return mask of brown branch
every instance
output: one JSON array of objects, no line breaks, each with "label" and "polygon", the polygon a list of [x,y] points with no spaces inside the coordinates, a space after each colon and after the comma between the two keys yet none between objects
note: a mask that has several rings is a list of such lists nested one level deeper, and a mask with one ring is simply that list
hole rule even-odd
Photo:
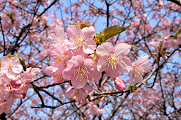
[{"label": "brown branch", "polygon": [[167,0],[180,6],[181,6],[181,3],[179,1],[175,0]]}]

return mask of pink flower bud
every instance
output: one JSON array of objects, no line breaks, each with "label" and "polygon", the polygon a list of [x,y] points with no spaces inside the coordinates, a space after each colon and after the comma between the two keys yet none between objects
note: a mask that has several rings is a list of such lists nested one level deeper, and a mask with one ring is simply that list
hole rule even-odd
[{"label": "pink flower bud", "polygon": [[115,82],[115,87],[120,91],[122,91],[126,89],[126,86],[124,81],[118,77],[117,76],[115,80],[114,84]]},{"label": "pink flower bud", "polygon": [[21,86],[22,82],[21,80],[17,80],[16,83],[17,86]]},{"label": "pink flower bud", "polygon": [[23,94],[22,92],[21,97],[23,100],[26,96],[26,94],[24,93]]},{"label": "pink flower bud", "polygon": [[13,79],[10,83],[13,89],[14,88],[16,87],[16,81],[13,81]]}]

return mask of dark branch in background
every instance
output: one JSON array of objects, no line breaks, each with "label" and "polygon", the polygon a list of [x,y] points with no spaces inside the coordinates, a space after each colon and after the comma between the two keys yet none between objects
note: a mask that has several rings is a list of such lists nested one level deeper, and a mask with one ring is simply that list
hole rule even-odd
[{"label": "dark branch in background", "polygon": [[107,27],[109,27],[109,17],[110,17],[109,13],[109,9],[110,5],[107,0],[105,0],[107,8],[106,15],[107,13]]},{"label": "dark branch in background", "polygon": [[5,43],[4,30],[3,29],[1,20],[2,20],[0,15],[0,18],[1,30],[3,38],[4,46],[3,45],[4,49],[3,52],[3,56],[5,56],[5,52],[6,48]]},{"label": "dark branch in background", "polygon": [[2,120],[6,120],[6,114],[4,112],[0,115],[0,119]]},{"label": "dark branch in background", "polygon": [[122,99],[120,104],[115,106],[111,113],[107,119],[107,120],[111,120],[112,118],[116,113],[122,105],[130,93],[129,91],[125,96],[124,99]]},{"label": "dark branch in background", "polygon": [[[16,37],[16,42],[10,47],[5,55],[9,55],[8,54],[10,51],[12,56],[14,53],[17,49],[18,48],[20,47],[20,44],[25,38],[29,32],[29,30],[32,24],[33,20],[32,21],[32,22],[23,27],[19,35],[19,36]],[[46,9],[45,8],[43,12],[38,15],[39,16],[43,15],[49,8],[55,4],[58,0],[53,1]],[[22,41],[19,43],[18,43],[20,39],[25,32],[26,32],[26,34]],[[39,7],[38,7],[35,12],[34,15],[34,16],[38,14],[37,13]],[[37,5],[39,5],[39,2],[37,2]]]},{"label": "dark branch in background", "polygon": [[58,0],[54,0],[48,7],[44,9],[44,10],[41,14],[37,15],[40,16],[44,14],[49,8],[55,4]]},{"label": "dark branch in background", "polygon": [[167,0],[180,6],[181,6],[181,3],[179,1],[175,0]]}]

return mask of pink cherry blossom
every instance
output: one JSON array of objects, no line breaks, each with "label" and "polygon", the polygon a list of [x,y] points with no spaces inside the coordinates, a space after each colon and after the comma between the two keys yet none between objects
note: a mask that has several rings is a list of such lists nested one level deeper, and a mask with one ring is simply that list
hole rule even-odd
[{"label": "pink cherry blossom", "polygon": [[4,101],[2,102],[0,102],[0,114],[4,113],[2,112],[6,113],[10,113],[11,109],[11,107],[13,103],[11,103],[11,104]]},{"label": "pink cherry blossom", "polygon": [[47,75],[51,76],[52,81],[55,83],[61,83],[65,81],[65,80],[62,76],[62,69],[60,68],[55,67],[51,66],[50,66],[46,68],[45,71]]},{"label": "pink cherry blossom", "polygon": [[96,47],[96,44],[94,40],[93,39],[95,32],[94,27],[90,26],[91,27],[86,27],[81,30],[81,28],[76,25],[69,25],[67,29],[67,36],[70,40],[70,49],[81,50],[83,50],[83,52],[89,54],[93,53]]},{"label": "pink cherry blossom", "polygon": [[4,86],[5,84],[9,84],[11,80],[11,79],[7,77],[5,73],[0,73],[0,86]]},{"label": "pink cherry blossom", "polygon": [[151,61],[150,63],[147,59],[148,55],[143,56],[143,54],[139,59],[132,64],[133,68],[133,70],[129,72],[130,77],[129,81],[130,85],[131,85],[135,84],[133,82],[133,78],[135,82],[141,84],[143,79],[142,74],[148,72],[152,69],[152,66]]},{"label": "pink cherry blossom", "polygon": [[103,114],[105,111],[105,110],[98,107],[94,102],[91,102],[87,104],[87,106],[89,109],[86,113],[87,115],[91,114],[89,115],[95,115],[99,116]]},{"label": "pink cherry blossom", "polygon": [[87,84],[87,86],[86,84],[83,88],[77,89],[73,87],[73,86],[68,88],[65,93],[65,95],[67,98],[71,98],[71,97],[75,96],[80,100],[82,100],[86,98],[89,93],[93,90],[91,86]]},{"label": "pink cherry blossom", "polygon": [[131,69],[132,71],[132,66],[131,61],[126,55],[129,53],[131,46],[125,43],[119,43],[114,47],[111,43],[107,42],[103,43],[97,47],[96,52],[99,56],[100,58],[98,59],[97,68],[100,71],[106,71],[107,75],[111,77],[116,77],[120,75],[121,73],[125,73],[130,71]]},{"label": "pink cherry blossom", "polygon": [[76,56],[74,56],[68,61],[67,66],[64,70],[62,74],[63,74],[63,78],[69,80],[71,80],[71,82],[75,89],[76,88],[83,88],[86,84],[88,80],[96,82],[101,78],[101,73],[97,71],[96,66],[94,61],[91,60],[93,59],[85,58],[81,57],[83,56],[78,55]]},{"label": "pink cherry blossom", "polygon": [[10,102],[8,101],[13,102],[15,101],[13,100],[17,98],[24,99],[25,97],[25,93],[20,89],[12,89],[8,91],[7,96],[7,102]]},{"label": "pink cherry blossom", "polygon": [[69,50],[65,49],[65,48],[64,46],[60,44],[55,44],[57,45],[50,45],[48,52],[49,56],[53,59],[55,60],[52,62],[52,65],[55,67],[61,68],[63,70],[66,66],[67,65],[67,61],[73,56],[73,53]]},{"label": "pink cherry blossom", "polygon": [[32,81],[36,78],[36,74],[37,76],[40,72],[40,69],[38,68],[27,68],[25,72],[23,73],[21,77],[23,78],[21,79],[32,79]]},{"label": "pink cherry blossom", "polygon": [[19,59],[17,57],[13,57],[10,59],[9,57],[5,56],[4,55],[1,59],[1,72],[5,73],[6,74],[8,78],[14,79],[16,75],[17,75],[21,72],[23,68],[19,63]]},{"label": "pink cherry blossom", "polygon": [[151,99],[155,97],[153,96],[157,95],[153,93],[153,89],[149,88],[146,89],[141,91],[142,92],[141,97],[141,101],[144,108],[148,109],[150,102],[151,104]]},{"label": "pink cherry blossom", "polygon": [[50,35],[48,36],[48,40],[49,40],[51,44],[62,44],[63,45],[66,40],[67,42],[66,35],[64,32],[63,28],[61,26],[57,25],[55,28],[55,30],[52,30]]},{"label": "pink cherry blossom", "polygon": [[9,90],[5,85],[1,85],[3,86],[0,86],[0,104],[1,102],[2,101],[6,100],[7,94]]}]

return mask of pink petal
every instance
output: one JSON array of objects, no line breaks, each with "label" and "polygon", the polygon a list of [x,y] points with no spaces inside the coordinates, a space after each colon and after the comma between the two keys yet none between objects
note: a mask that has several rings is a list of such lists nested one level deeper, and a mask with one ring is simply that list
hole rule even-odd
[{"label": "pink petal", "polygon": [[132,66],[131,60],[127,57],[126,56],[121,58],[120,59],[120,63],[119,63],[116,65],[117,69],[119,72],[120,73],[126,73],[133,69]]},{"label": "pink petal", "polygon": [[108,58],[105,56],[106,57],[101,57],[98,59],[97,68],[98,71],[104,71],[109,68],[107,66],[108,62]]},{"label": "pink petal", "polygon": [[11,59],[9,57],[5,56],[4,55],[1,59],[1,68],[10,64]]},{"label": "pink petal", "polygon": [[16,65],[18,66],[13,66],[12,71],[15,73],[20,73],[22,71],[23,67],[20,65]]},{"label": "pink petal", "polygon": [[39,74],[40,73],[40,69],[38,68],[32,68],[31,71],[32,73]]},{"label": "pink petal", "polygon": [[65,92],[65,96],[68,98],[70,98],[74,96],[73,90],[75,89],[73,87],[69,87]]},{"label": "pink petal", "polygon": [[135,83],[133,82],[134,72],[132,71],[129,72],[130,79],[128,81],[130,85],[133,85]]},{"label": "pink petal", "polygon": [[6,72],[7,77],[11,79],[15,79],[16,74],[11,70],[8,69],[7,74]]},{"label": "pink petal", "polygon": [[76,55],[78,56],[74,56],[68,61],[67,66],[68,67],[72,67],[72,66],[76,68],[80,66],[81,64],[82,66],[83,61],[83,57],[80,55]]},{"label": "pink petal", "polygon": [[108,65],[108,70],[107,68],[106,72],[108,76],[113,78],[119,76],[121,74],[119,74],[117,69],[112,68],[111,64],[109,67]]},{"label": "pink petal", "polygon": [[133,63],[133,66],[137,65],[141,65],[142,64],[146,61],[147,61],[148,55],[144,55],[146,56],[142,55],[138,60]]},{"label": "pink petal", "polygon": [[19,63],[19,58],[17,57],[13,57],[12,59],[11,57],[11,62],[12,66],[15,66],[19,64],[20,62]]},{"label": "pink petal", "polygon": [[130,52],[131,46],[125,43],[118,43],[117,45],[116,43],[115,50],[116,55],[120,56],[124,56],[128,54]]},{"label": "pink petal", "polygon": [[94,51],[96,48],[96,44],[94,40],[88,39],[90,40],[87,40],[83,47],[83,51],[88,54],[90,54],[94,53]]},{"label": "pink petal", "polygon": [[74,39],[79,37],[82,33],[80,27],[79,27],[76,25],[69,25],[66,31],[67,31],[67,37],[70,38]]},{"label": "pink petal", "polygon": [[94,61],[92,59],[86,58],[87,59],[83,59],[84,65],[84,66],[89,68],[90,69],[96,66]]},{"label": "pink petal", "polygon": [[96,51],[96,55],[97,54],[101,56],[110,56],[111,52],[114,48],[112,44],[110,42],[107,42],[103,43],[97,47]]},{"label": "pink petal", "polygon": [[88,91],[88,93],[92,91],[94,89],[89,85],[88,84],[86,85],[82,88]]},{"label": "pink petal", "polygon": [[89,72],[88,76],[89,80],[94,82],[98,82],[102,76],[102,72],[98,71],[96,68],[92,70],[89,70]]},{"label": "pink petal", "polygon": [[95,30],[93,26],[89,26],[91,27],[86,27],[82,29],[82,34],[84,39],[86,40],[90,38],[93,39],[93,38],[95,34]]},{"label": "pink petal", "polygon": [[45,69],[45,73],[50,76],[54,76],[53,75],[58,69],[58,68],[51,66],[50,66]]},{"label": "pink petal", "polygon": [[59,56],[59,55],[64,53],[64,47],[60,44],[54,44],[56,45],[51,45],[49,46],[49,50],[46,52],[48,53],[50,57]]},{"label": "pink petal", "polygon": [[76,70],[74,67],[68,67],[64,69],[62,73],[63,78],[69,80],[71,80],[73,76],[73,75]]},{"label": "pink petal", "polygon": [[143,78],[141,74],[139,72],[135,71],[134,72],[134,81],[137,83],[141,84],[143,80]]},{"label": "pink petal", "polygon": [[73,76],[71,79],[71,82],[74,88],[79,89],[84,87],[87,83],[87,78],[88,80],[87,76],[83,75],[84,76],[80,76],[76,75],[77,76]]},{"label": "pink petal", "polygon": [[55,28],[55,32],[57,36],[58,37],[64,39],[64,30],[61,26],[57,25]]}]

